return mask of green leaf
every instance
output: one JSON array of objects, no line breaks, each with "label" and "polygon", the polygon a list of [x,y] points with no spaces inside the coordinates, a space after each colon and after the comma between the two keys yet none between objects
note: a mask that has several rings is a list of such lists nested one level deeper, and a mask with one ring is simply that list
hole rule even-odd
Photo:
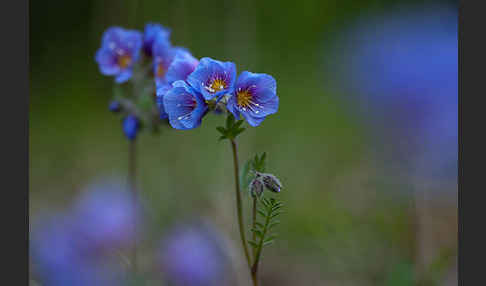
[{"label": "green leaf", "polygon": [[244,121],[245,120],[241,120],[237,121],[234,125],[234,128],[237,129],[241,126]]},{"label": "green leaf", "polygon": [[240,129],[235,129],[233,133],[233,137],[235,137],[242,133],[246,128],[238,128]]},{"label": "green leaf", "polygon": [[277,216],[278,216],[284,212],[274,212],[276,213],[272,213],[270,217],[270,219],[272,219],[276,217]]},{"label": "green leaf", "polygon": [[269,240],[271,241],[267,241],[263,242],[263,246],[266,246],[274,243],[274,240]]},{"label": "green leaf", "polygon": [[258,248],[258,244],[256,242],[252,241],[248,241],[248,244],[253,247],[256,248]]},{"label": "green leaf", "polygon": [[224,127],[220,126],[215,128],[218,130],[216,131],[218,131],[223,135],[227,134],[226,133],[226,129]]},{"label": "green leaf", "polygon": [[227,130],[231,130],[234,123],[235,118],[234,117],[232,114],[229,114],[226,121],[226,128]]},{"label": "green leaf", "polygon": [[280,223],[280,221],[275,221],[271,223],[270,223],[268,227],[270,229],[271,229],[277,225],[281,224]]},{"label": "green leaf", "polygon": [[257,235],[259,237],[263,237],[263,235],[262,231],[261,231],[257,229],[251,229],[251,231]]},{"label": "green leaf", "polygon": [[270,235],[272,236],[269,236],[263,240],[265,241],[263,242],[272,241],[278,236],[276,235]]},{"label": "green leaf", "polygon": [[248,189],[252,179],[253,179],[253,177],[250,171],[251,171],[251,160],[248,160],[244,165],[240,172],[240,178],[239,176],[240,181],[240,185],[242,188],[242,190],[246,190]]}]

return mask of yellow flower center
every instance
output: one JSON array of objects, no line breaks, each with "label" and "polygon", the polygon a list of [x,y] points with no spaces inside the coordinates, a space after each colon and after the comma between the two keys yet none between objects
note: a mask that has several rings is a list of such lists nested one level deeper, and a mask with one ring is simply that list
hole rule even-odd
[{"label": "yellow flower center", "polygon": [[242,90],[237,92],[237,104],[242,107],[247,107],[250,105],[252,96],[251,97],[251,93],[247,90]]},{"label": "yellow flower center", "polygon": [[159,78],[163,76],[164,76],[164,75],[166,71],[163,66],[162,64],[158,64],[157,67],[156,73],[156,77],[160,77]]},{"label": "yellow flower center", "polygon": [[210,87],[210,91],[213,93],[214,93],[227,88],[227,85],[225,81],[220,79],[216,79],[211,83]]},{"label": "yellow flower center", "polygon": [[132,60],[130,56],[131,55],[121,55],[118,59],[118,64],[122,69],[128,67],[130,64]]}]

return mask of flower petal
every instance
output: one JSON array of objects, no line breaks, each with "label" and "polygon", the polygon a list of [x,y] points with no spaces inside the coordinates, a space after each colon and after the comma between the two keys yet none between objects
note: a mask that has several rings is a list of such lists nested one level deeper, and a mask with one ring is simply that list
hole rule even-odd
[{"label": "flower petal", "polygon": [[199,61],[190,54],[190,52],[182,48],[176,49],[174,58],[167,71],[166,75],[166,79],[169,84],[178,80],[186,80],[189,74],[193,72],[198,65]]}]

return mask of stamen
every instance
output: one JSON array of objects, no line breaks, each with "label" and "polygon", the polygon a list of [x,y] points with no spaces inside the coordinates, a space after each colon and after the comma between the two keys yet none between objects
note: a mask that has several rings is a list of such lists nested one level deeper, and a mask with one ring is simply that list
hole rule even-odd
[{"label": "stamen", "polygon": [[213,78],[211,84],[205,85],[203,83],[204,88],[211,93],[214,93],[223,90],[227,88],[226,80],[219,77]]},{"label": "stamen", "polygon": [[159,77],[163,77],[166,71],[163,65],[161,64],[163,63],[159,63],[157,66],[156,75],[156,77],[161,78]]},{"label": "stamen", "polygon": [[124,54],[119,57],[118,58],[118,64],[122,69],[128,67],[131,63],[132,60],[130,55]]}]

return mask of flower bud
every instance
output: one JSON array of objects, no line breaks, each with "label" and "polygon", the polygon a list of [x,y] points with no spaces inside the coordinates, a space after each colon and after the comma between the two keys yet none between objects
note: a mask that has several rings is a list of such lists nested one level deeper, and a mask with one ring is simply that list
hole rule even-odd
[{"label": "flower bud", "polygon": [[263,192],[263,181],[262,183],[261,178],[257,177],[252,180],[250,184],[250,190],[252,197],[259,197]]},{"label": "flower bud", "polygon": [[121,110],[121,106],[119,102],[115,100],[111,102],[110,102],[109,106],[109,110],[112,112],[116,112],[115,113],[120,111]]},{"label": "flower bud", "polygon": [[274,192],[280,192],[282,185],[280,181],[279,181],[277,177],[271,174],[263,173],[264,174],[260,174],[262,178],[265,187]]},{"label": "flower bud", "polygon": [[130,140],[134,140],[136,137],[140,127],[140,125],[139,121],[135,116],[129,115],[123,119],[123,130],[126,137]]}]

